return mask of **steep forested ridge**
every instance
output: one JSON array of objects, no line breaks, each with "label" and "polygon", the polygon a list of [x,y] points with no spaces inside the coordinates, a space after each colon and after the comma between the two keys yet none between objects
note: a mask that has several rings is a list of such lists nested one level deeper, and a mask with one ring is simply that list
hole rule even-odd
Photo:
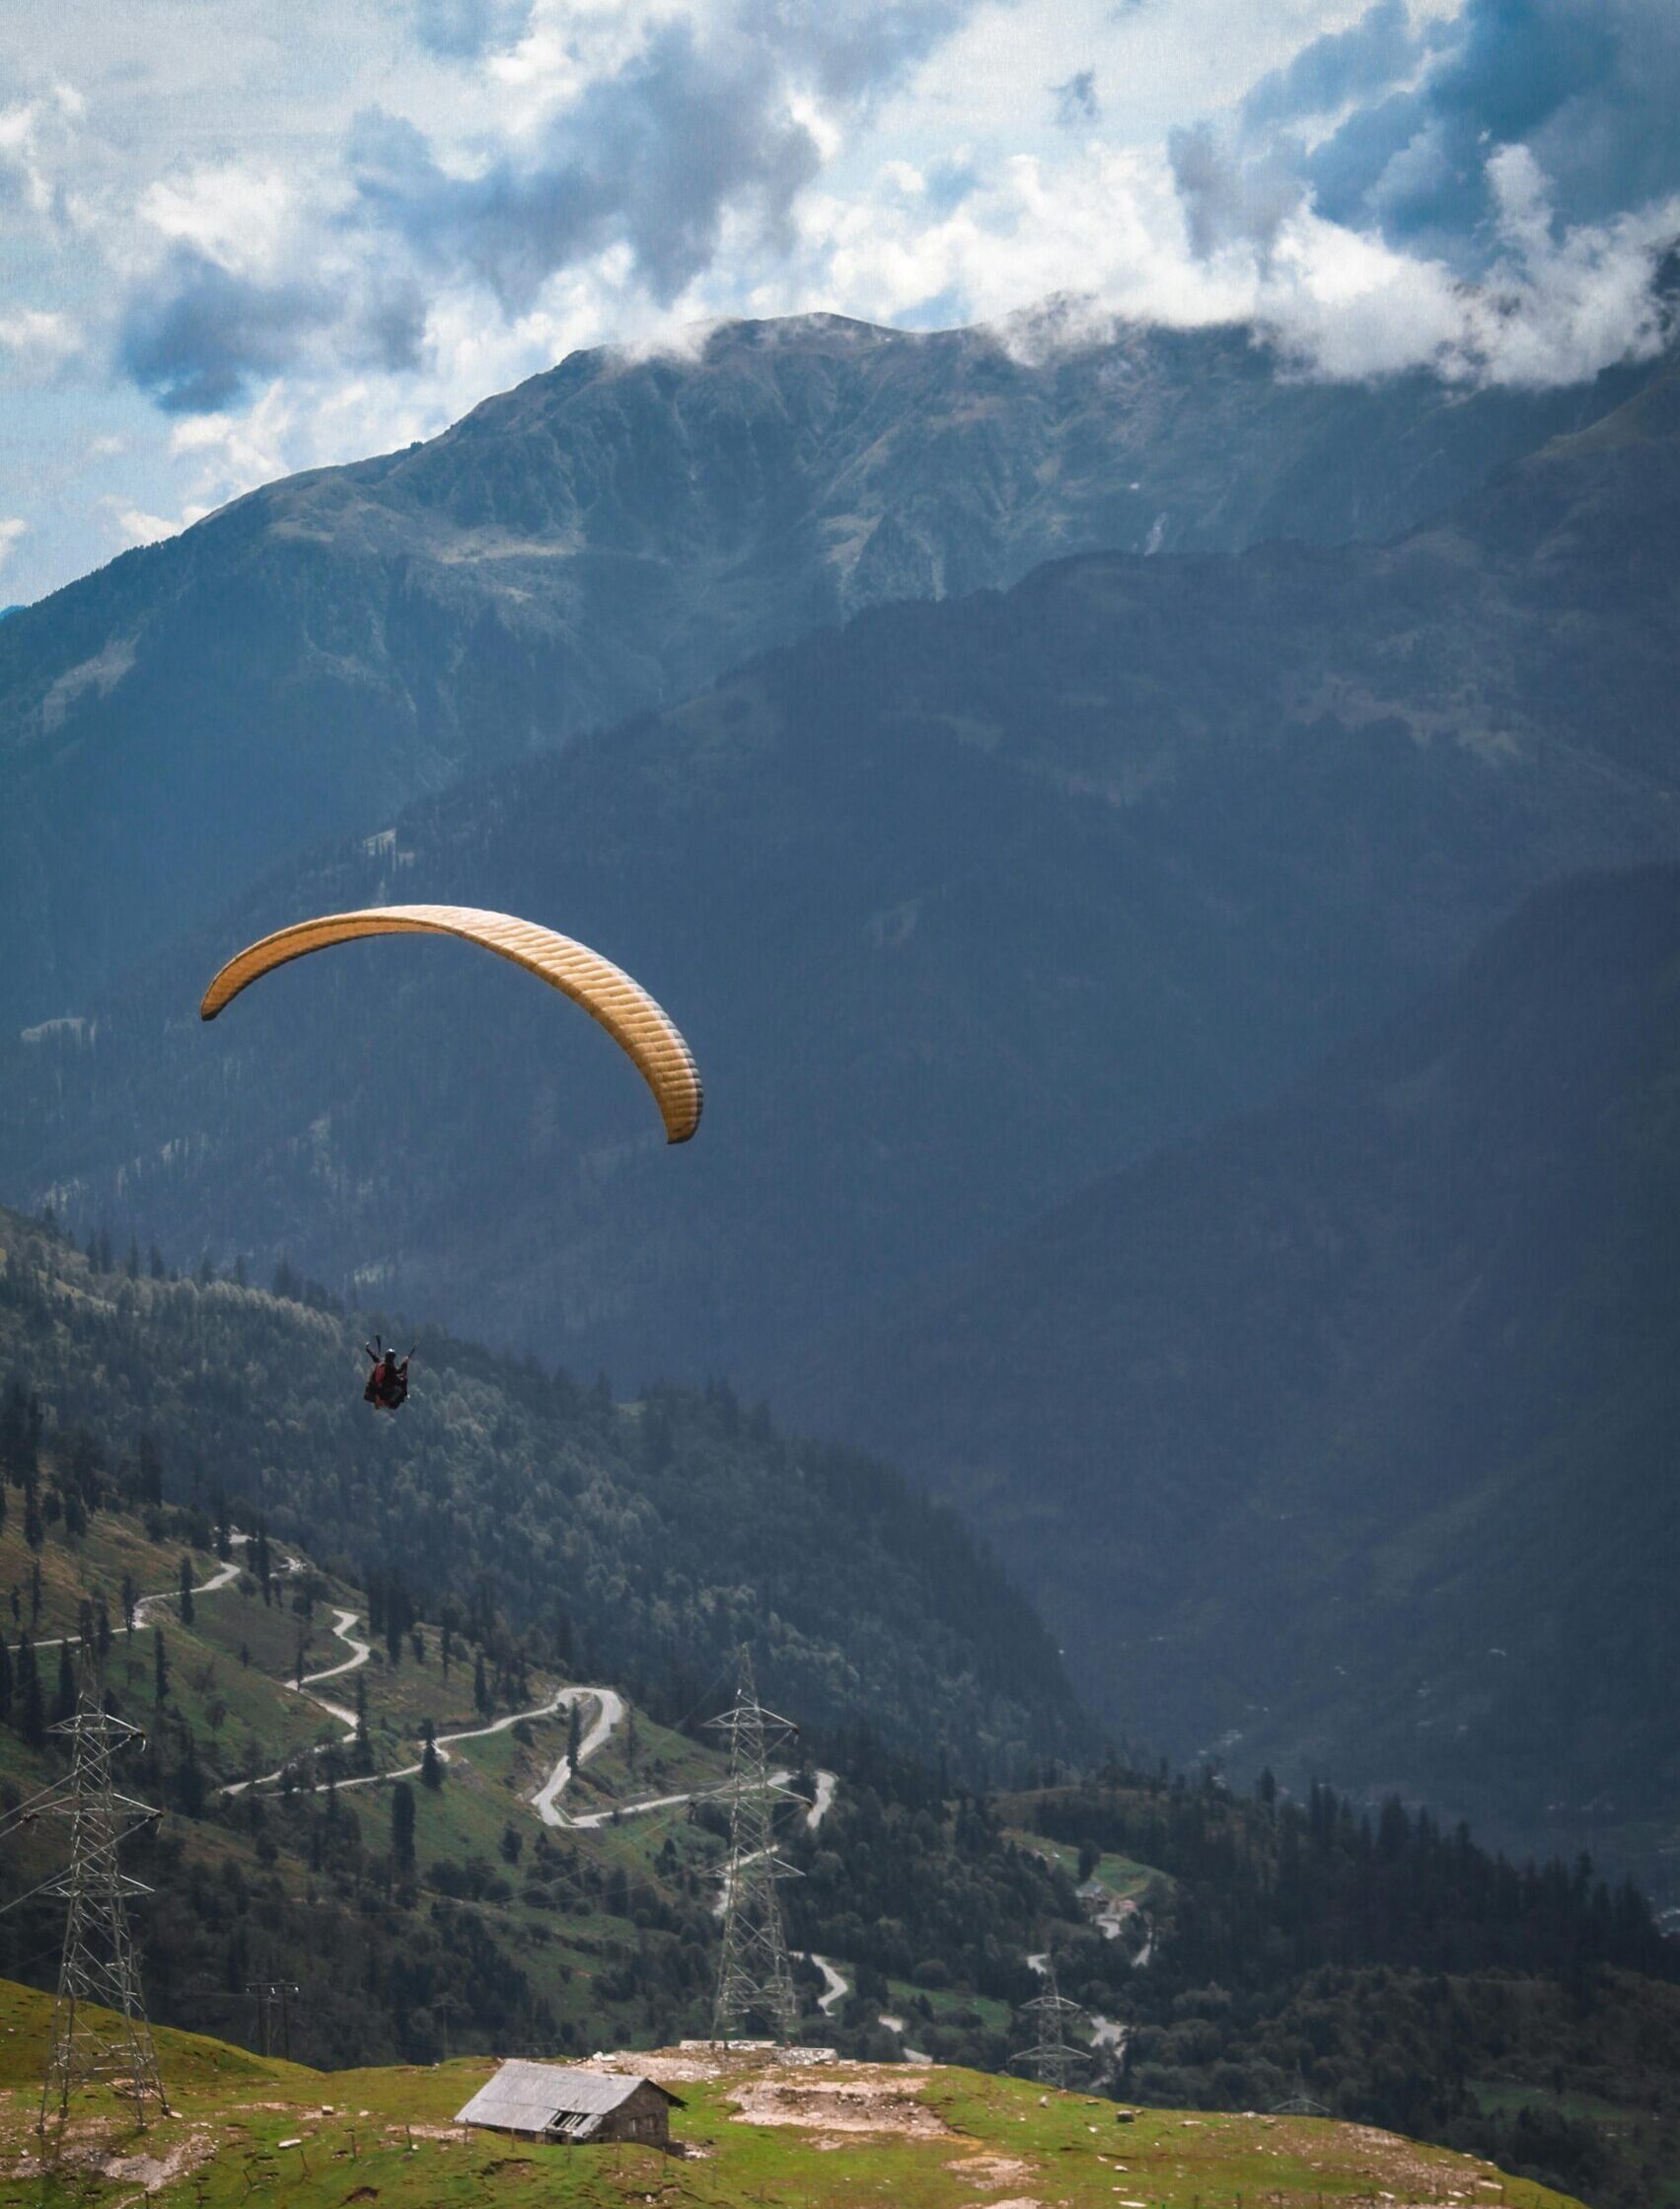
[{"label": "steep forested ridge", "polygon": [[1088,1189],[920,1312],[833,1361],[827,1416],[897,1453],[987,1528],[1037,1593],[1098,1707],[1159,1727],[1169,1742],[1378,1790],[1390,1784],[1525,1840],[1599,1841],[1657,1878],[1679,1779],[1671,1721],[1680,1514],[1673,1475],[1680,1376],[1680,870],[1656,868],[1575,882],[1540,896],[1477,953],[1454,983],[1324,1068],[1288,1099]]},{"label": "steep forested ridge", "polygon": [[1360,2117],[1494,2156],[1506,2171],[1568,2186],[1601,2208],[1648,2209],[1680,2167],[1680,1944],[1658,1935],[1645,1900],[1630,1885],[1603,1881],[1590,1859],[1515,1866],[1392,1798],[1373,1814],[1318,1785],[1290,1802],[1266,1771],[1253,1798],[1231,1796],[1205,1767],[1200,1784],[1110,1769],[1083,1785],[1050,1788],[1004,1805],[1015,1822],[1093,1861],[1143,1860],[1157,1869],[1155,1935],[1145,1969],[1090,1930],[1054,1939],[1060,1987],[1094,2008],[1116,2007],[1131,2021],[1120,2090],[1167,2105],[1305,2107]]},{"label": "steep forested ridge", "polygon": [[761,1642],[767,1685],[818,1729],[866,1713],[883,1733],[977,1768],[1051,1741],[1090,1737],[1041,1627],[956,1519],[854,1452],[792,1440],[719,1384],[701,1396],[652,1388],[636,1406],[427,1330],[420,1335],[412,1398],[396,1419],[361,1404],[357,1329],[335,1313],[237,1285],[152,1279],[140,1262],[104,1271],[48,1231],[0,1215],[0,1370],[37,1393],[52,1429],[92,1428],[116,1452],[153,1451],[164,1496],[207,1510],[216,1495],[347,1573],[391,1567],[430,1602],[483,1581],[490,1601],[568,1659],[686,1701],[744,1638]]}]

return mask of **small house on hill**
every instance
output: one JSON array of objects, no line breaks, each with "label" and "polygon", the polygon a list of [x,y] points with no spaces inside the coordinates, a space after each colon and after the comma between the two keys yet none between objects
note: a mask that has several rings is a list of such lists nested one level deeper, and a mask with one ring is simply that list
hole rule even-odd
[{"label": "small house on hill", "polygon": [[680,2099],[649,2078],[569,2068],[536,2061],[504,2061],[493,2076],[458,2113],[457,2122],[522,2137],[543,2139],[558,2143],[634,2142],[664,2149],[670,2147],[669,2110],[683,2105]]}]

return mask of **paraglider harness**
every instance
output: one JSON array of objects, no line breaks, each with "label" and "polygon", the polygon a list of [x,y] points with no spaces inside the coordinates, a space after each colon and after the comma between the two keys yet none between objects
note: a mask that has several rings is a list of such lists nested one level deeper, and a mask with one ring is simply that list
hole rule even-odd
[{"label": "paraglider harness", "polygon": [[408,1391],[408,1368],[412,1351],[399,1362],[394,1349],[381,1348],[381,1338],[377,1335],[373,1344],[364,1344],[364,1352],[372,1362],[372,1367],[364,1388],[364,1401],[376,1408],[394,1412],[405,1402]]}]

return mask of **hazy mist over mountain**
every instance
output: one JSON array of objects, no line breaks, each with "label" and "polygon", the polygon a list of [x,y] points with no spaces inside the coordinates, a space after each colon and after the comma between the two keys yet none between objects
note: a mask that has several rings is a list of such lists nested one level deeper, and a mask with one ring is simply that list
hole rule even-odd
[{"label": "hazy mist over mountain", "polygon": [[1043,1604],[1084,1688],[1109,1716],[1148,1710],[1173,1741],[1220,1751],[1242,1772],[1333,1770],[1374,1793],[1393,1785],[1527,1845],[1606,1846],[1650,1874],[1678,1778],[1664,1683],[1675,1656],[1671,1565],[1680,1512],[1670,1478],[1680,1368],[1680,1163],[1674,1103],[1680,1024],[1680,870],[1582,877],[1534,899],[1443,987],[1314,1072],[1286,1097],[1087,1188],[903,1320],[829,1353],[818,1394],[830,1423],[893,1452],[983,1525]]}]

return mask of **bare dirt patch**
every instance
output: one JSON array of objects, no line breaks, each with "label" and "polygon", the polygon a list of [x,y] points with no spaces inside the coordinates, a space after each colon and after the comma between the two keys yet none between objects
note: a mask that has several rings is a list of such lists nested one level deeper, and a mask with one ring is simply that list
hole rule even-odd
[{"label": "bare dirt patch", "polygon": [[[978,2153],[953,2160],[946,2166],[953,2176],[982,2189],[997,2188],[1033,2176],[1032,2168],[1016,2159],[1000,2155]],[[1010,2203],[1000,2202],[993,2205],[993,2209],[1010,2209]]]},{"label": "bare dirt patch", "polygon": [[111,2157],[100,2166],[104,2177],[117,2182],[139,2184],[147,2194],[156,2193],[174,2181],[212,2160],[216,2152],[216,2136],[211,2130],[194,2131],[158,2157],[141,2154]]},{"label": "bare dirt patch", "polygon": [[795,2126],[816,2134],[820,2146],[864,2134],[934,2140],[952,2136],[943,2121],[915,2097],[913,2083],[905,2081],[896,2067],[882,2067],[877,2071],[859,2071],[847,2076],[799,2076],[773,2072],[741,2083],[733,2092],[737,2121],[767,2126]]},{"label": "bare dirt patch", "polygon": [[667,2050],[604,2054],[590,2058],[590,2067],[643,2076],[662,2084],[703,2083],[720,2077],[725,2067],[718,2058],[699,2049],[675,2051]]}]

